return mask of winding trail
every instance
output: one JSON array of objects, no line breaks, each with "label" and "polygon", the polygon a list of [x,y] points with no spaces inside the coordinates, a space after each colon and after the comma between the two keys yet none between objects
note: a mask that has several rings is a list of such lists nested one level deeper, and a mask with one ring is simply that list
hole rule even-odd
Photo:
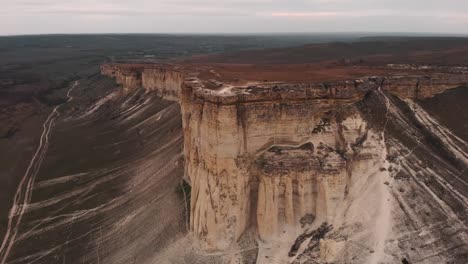
[{"label": "winding trail", "polygon": [[[15,194],[12,206],[9,213],[9,217],[7,229],[0,248],[0,264],[5,264],[15,241],[21,221],[31,199],[34,182],[39,171],[49,146],[49,137],[53,126],[56,120],[60,115],[59,109],[63,104],[56,106],[43,124],[43,128],[38,147],[30,162],[26,171],[19,184]],[[72,101],[75,98],[70,94],[79,83],[79,81],[75,81],[71,88],[67,91],[67,103]]]}]

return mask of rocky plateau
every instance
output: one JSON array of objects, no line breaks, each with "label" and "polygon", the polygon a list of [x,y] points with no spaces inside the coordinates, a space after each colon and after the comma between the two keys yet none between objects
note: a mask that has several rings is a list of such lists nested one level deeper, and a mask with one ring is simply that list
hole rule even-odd
[{"label": "rocky plateau", "polygon": [[190,185],[189,228],[198,248],[207,254],[230,255],[232,263],[248,263],[244,251],[255,248],[255,263],[465,263],[468,258],[468,216],[468,146],[466,134],[457,133],[440,119],[441,114],[427,106],[427,101],[448,94],[465,92],[468,76],[459,66],[442,68],[387,66],[387,75],[372,75],[383,70],[371,70],[365,78],[360,69],[352,76],[343,76],[326,80],[315,77],[295,82],[276,80],[251,80],[240,72],[236,78],[223,73],[222,66],[171,64],[106,64],[101,67],[102,74],[114,78],[121,87],[123,96],[141,88],[166,100],[179,102],[181,112],[184,141],[184,179]]}]

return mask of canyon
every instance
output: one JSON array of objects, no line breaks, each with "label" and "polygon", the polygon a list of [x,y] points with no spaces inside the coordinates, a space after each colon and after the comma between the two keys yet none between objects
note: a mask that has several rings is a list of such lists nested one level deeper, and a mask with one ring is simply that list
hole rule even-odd
[{"label": "canyon", "polygon": [[[179,102],[182,119],[184,142],[184,180],[190,185],[189,226],[197,247],[208,253],[241,251],[253,245],[258,248],[256,263],[411,263],[458,263],[468,252],[467,216],[463,213],[468,209],[466,174],[468,146],[464,137],[451,132],[420,106],[420,101],[463,88],[468,82],[468,75],[456,68],[432,69],[417,67],[412,69],[390,66],[385,69],[356,69],[349,75],[303,77],[294,82],[277,80],[270,76],[268,80],[253,80],[241,72],[228,71],[225,65],[189,64],[127,64],[112,63],[102,65],[100,73],[116,79],[124,95],[141,88],[166,100]],[[254,237],[255,242],[244,242],[249,234]],[[426,239],[414,241],[416,234]]]}]

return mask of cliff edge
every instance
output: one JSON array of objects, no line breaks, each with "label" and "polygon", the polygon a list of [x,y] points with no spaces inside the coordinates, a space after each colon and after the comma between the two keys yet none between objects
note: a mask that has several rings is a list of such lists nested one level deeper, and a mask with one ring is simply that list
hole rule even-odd
[{"label": "cliff edge", "polygon": [[[236,78],[222,74],[224,68],[201,65],[107,64],[102,66],[102,73],[115,79],[127,91],[141,87],[166,99],[178,101],[181,107],[184,135],[185,179],[191,186],[190,209],[190,228],[200,247],[207,251],[229,251],[239,246],[238,242],[246,232],[255,232],[257,239],[258,252],[257,263],[302,263],[313,258],[318,263],[338,261],[352,261],[362,263],[393,263],[402,259],[415,259],[440,247],[438,243],[422,246],[417,253],[402,249],[401,237],[413,230],[423,231],[424,223],[449,222],[455,230],[466,230],[466,218],[458,213],[467,209],[467,184],[453,186],[448,182],[468,165],[467,144],[435,121],[417,102],[455,88],[468,84],[468,76],[458,68],[430,69],[405,69],[404,73],[390,65],[386,75],[346,79],[362,71],[324,82],[316,76],[303,82],[286,82],[278,80],[250,80],[240,74]],[[423,209],[434,204],[422,205],[419,209],[411,206],[407,198],[421,194],[414,202],[433,193],[441,208]],[[437,194],[438,181],[453,191],[441,197]],[[454,241],[444,241],[448,244],[468,241],[466,234],[458,233]],[[408,227],[405,216],[413,219],[415,227]],[[419,216],[421,210],[436,212],[431,215]],[[450,254],[439,253],[441,259],[450,259]],[[433,181],[419,180],[428,176]],[[404,182],[413,176],[414,182]]]}]

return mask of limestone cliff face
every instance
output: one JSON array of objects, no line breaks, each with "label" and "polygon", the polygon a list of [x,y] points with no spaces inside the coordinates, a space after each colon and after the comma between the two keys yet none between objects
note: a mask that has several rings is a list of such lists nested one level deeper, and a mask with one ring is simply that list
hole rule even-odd
[{"label": "limestone cliff face", "polygon": [[[189,85],[193,86],[193,93],[207,101],[226,104],[235,104],[239,102],[279,100],[290,100],[295,101],[299,100],[312,99],[319,97],[345,98],[355,96],[357,87],[364,92],[376,89],[380,86],[384,90],[395,94],[402,98],[413,99],[429,98],[446,90],[460,86],[468,82],[468,74],[446,73],[435,73],[419,76],[406,76],[372,77],[348,81],[336,81],[325,83],[295,84],[257,84],[249,86],[233,87],[226,88],[221,82],[220,89],[213,89],[201,84],[195,84],[189,80]],[[127,91],[142,87],[170,100],[178,100],[179,95],[182,84],[194,74],[172,65],[136,64],[103,64],[101,68],[101,74],[115,78],[116,82],[122,86],[123,90]]]},{"label": "limestone cliff face", "polygon": [[397,95],[402,98],[413,99],[421,99],[433,97],[435,95],[443,92],[448,89],[454,88],[466,83],[467,83],[468,79],[467,75],[451,74],[436,74],[429,76],[421,76],[417,78],[411,76],[409,77],[400,77],[386,78],[383,85],[384,89],[389,91]]},{"label": "limestone cliff face", "polygon": [[116,82],[121,85],[125,91],[127,91],[141,87],[142,83],[142,77],[141,70],[137,68],[133,67],[124,67],[117,65],[110,64],[106,64],[101,66],[101,70],[102,74],[115,78]]},{"label": "limestone cliff face", "polygon": [[[173,100],[178,99],[182,110],[184,134],[185,176],[192,187],[190,211],[190,226],[201,247],[209,251],[226,250],[232,247],[248,229],[256,230],[260,242],[268,245],[285,243],[291,245],[304,230],[326,222],[351,234],[358,240],[365,237],[376,251],[369,263],[382,260],[389,226],[390,210],[387,203],[390,199],[390,192],[385,188],[391,181],[389,155],[386,144],[385,130],[389,121],[390,101],[387,96],[391,93],[403,99],[415,99],[431,97],[448,89],[457,87],[468,82],[467,75],[442,74],[429,77],[375,77],[359,80],[335,82],[324,84],[261,84],[242,87],[221,86],[214,89],[208,89],[205,83],[195,78],[185,78],[183,73],[174,68],[161,67],[139,68],[134,71],[111,64],[102,68],[103,74],[114,77],[128,90],[140,86]],[[367,112],[356,105],[368,94],[378,95],[385,100],[379,102],[387,109],[379,129],[366,118]],[[344,250],[344,238],[336,238],[320,241],[321,252],[319,257],[324,261],[334,261],[336,253]],[[259,256],[274,256],[275,247],[259,251]]]},{"label": "limestone cliff face", "polygon": [[[356,88],[346,95],[342,94],[334,98],[329,98],[331,93],[328,89],[322,89],[308,100],[291,102],[283,101],[267,101],[251,103],[245,98],[246,102],[233,104],[229,98],[221,98],[215,103],[198,96],[192,89],[198,89],[197,84],[186,82],[182,90],[181,97],[185,137],[186,172],[192,184],[191,227],[206,249],[226,249],[241,236],[246,229],[251,226],[256,227],[260,238],[267,240],[288,228],[295,228],[300,225],[301,218],[311,215],[326,220],[332,216],[337,203],[343,199],[348,178],[348,168],[347,153],[349,147],[365,136],[367,132],[365,124],[347,128],[345,133],[342,123],[347,121],[337,120],[336,114],[328,112],[335,108],[347,105],[360,99],[365,93]],[[259,96],[251,93],[250,96]]]},{"label": "limestone cliff face", "polygon": [[166,99],[176,101],[178,97],[178,95],[181,85],[184,80],[184,75],[179,71],[173,68],[158,66],[145,65],[119,64],[106,64],[101,67],[102,74],[115,78],[118,84],[122,85],[124,91],[129,91],[143,86],[146,90],[153,91],[160,96]]},{"label": "limestone cliff face", "polygon": [[184,80],[184,75],[180,72],[174,69],[158,68],[148,68],[143,70],[142,75],[142,86],[146,89],[151,91],[155,91],[157,94],[166,99],[177,101],[179,92],[181,85]]}]

